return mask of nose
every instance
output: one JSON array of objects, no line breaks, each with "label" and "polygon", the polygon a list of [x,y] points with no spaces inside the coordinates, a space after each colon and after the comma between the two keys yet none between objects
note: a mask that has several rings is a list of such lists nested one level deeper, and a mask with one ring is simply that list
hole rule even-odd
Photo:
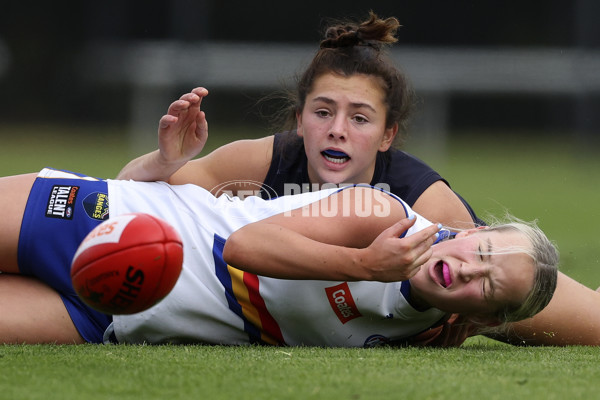
[{"label": "nose", "polygon": [[338,140],[345,140],[347,136],[347,122],[345,117],[341,114],[337,114],[333,120],[328,134],[330,138]]},{"label": "nose", "polygon": [[475,278],[481,277],[485,275],[485,270],[482,266],[470,264],[463,264],[458,272],[459,277],[464,281],[467,282]]}]

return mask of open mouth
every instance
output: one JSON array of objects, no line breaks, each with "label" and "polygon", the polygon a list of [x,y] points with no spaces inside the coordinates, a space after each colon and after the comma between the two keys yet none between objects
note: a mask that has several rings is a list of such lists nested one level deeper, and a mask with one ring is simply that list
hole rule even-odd
[{"label": "open mouth", "polygon": [[329,149],[322,152],[321,153],[326,160],[330,162],[340,164],[348,161],[350,158],[346,153],[339,151]]},{"label": "open mouth", "polygon": [[452,279],[449,266],[441,260],[436,263],[433,270],[437,283],[441,285],[442,287],[447,288],[452,285]]}]

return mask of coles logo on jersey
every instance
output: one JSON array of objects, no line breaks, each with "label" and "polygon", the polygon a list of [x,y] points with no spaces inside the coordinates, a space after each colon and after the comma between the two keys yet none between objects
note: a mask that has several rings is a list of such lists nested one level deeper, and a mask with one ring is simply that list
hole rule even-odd
[{"label": "coles logo on jersey", "polygon": [[53,185],[48,201],[46,209],[46,217],[65,219],[72,219],[74,211],[75,203],[79,188],[79,186]]},{"label": "coles logo on jersey", "polygon": [[341,322],[344,324],[355,318],[361,317],[361,315],[357,308],[351,293],[347,282],[345,282],[334,286],[325,288],[326,295],[333,310]]}]

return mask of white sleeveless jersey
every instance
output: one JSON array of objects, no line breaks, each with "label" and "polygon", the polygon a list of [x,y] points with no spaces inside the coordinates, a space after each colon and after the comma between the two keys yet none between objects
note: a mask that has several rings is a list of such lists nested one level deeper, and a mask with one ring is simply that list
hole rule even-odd
[{"label": "white sleeveless jersey", "polygon": [[[222,250],[226,239],[235,230],[251,222],[312,203],[339,190],[334,189],[264,200],[253,195],[243,200],[225,195],[216,198],[207,191],[194,185],[171,186],[163,183],[149,182],[115,181],[108,180],[110,216],[133,212],[146,212],[160,217],[171,223],[180,234],[184,243],[184,265],[179,279],[171,293],[155,306],[143,312],[132,315],[115,315],[113,324],[116,337],[120,343],[182,343],[239,344],[262,343],[278,345],[300,345],[354,347],[370,346],[410,337],[434,325],[446,315],[436,308],[420,312],[411,307],[402,292],[407,293],[409,282],[346,282],[274,279],[247,273],[227,265],[222,258]],[[417,215],[417,220],[407,235],[422,229],[432,223]],[[409,215],[415,214],[408,206],[394,195],[384,192],[402,203]]]}]

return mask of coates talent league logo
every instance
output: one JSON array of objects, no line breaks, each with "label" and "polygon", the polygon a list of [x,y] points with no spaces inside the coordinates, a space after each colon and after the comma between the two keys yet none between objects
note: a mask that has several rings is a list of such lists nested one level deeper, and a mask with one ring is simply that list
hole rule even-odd
[{"label": "coates talent league logo", "polygon": [[64,219],[72,219],[74,211],[76,198],[79,190],[79,186],[61,185],[53,185],[46,207],[46,217]]}]

